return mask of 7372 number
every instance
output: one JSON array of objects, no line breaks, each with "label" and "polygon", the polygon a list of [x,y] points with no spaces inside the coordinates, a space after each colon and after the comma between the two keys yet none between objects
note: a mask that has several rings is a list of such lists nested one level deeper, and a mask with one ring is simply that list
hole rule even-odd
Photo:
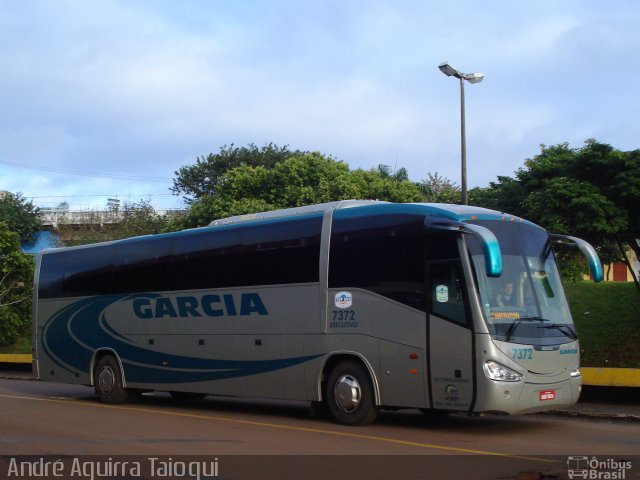
[{"label": "7372 number", "polygon": [[333,317],[332,321],[334,322],[355,321],[355,311],[353,310],[334,310],[333,313]]},{"label": "7372 number", "polygon": [[529,348],[516,348],[512,349],[512,359],[517,360],[529,360],[533,359],[533,349]]}]

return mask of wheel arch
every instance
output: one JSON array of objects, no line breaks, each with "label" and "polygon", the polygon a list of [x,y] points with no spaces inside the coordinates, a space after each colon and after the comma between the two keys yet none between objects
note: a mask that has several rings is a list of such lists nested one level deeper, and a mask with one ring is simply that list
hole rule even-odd
[{"label": "wheel arch", "polygon": [[90,385],[95,387],[95,380],[94,376],[95,372],[95,368],[100,359],[106,356],[111,355],[115,358],[118,364],[122,380],[122,384],[123,388],[127,388],[126,382],[126,378],[122,362],[120,357],[116,351],[112,348],[104,347],[105,348],[100,348],[95,351],[92,357],[90,367]]},{"label": "wheel arch", "polygon": [[372,384],[374,395],[374,401],[376,406],[381,406],[381,399],[379,383],[373,367],[366,357],[357,352],[351,351],[337,351],[329,354],[326,357],[317,382],[318,397],[321,401],[325,400],[324,395],[326,379],[333,368],[342,361],[350,360],[354,360],[364,366],[368,373]]}]

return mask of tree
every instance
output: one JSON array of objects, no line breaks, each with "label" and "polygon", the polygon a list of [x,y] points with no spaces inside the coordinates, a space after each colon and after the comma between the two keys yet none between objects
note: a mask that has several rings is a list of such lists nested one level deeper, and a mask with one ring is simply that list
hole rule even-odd
[{"label": "tree", "polygon": [[456,184],[445,177],[441,177],[437,172],[434,174],[428,173],[427,178],[418,183],[418,186],[425,197],[426,202],[457,204],[461,202],[461,189]]},{"label": "tree", "polygon": [[31,324],[31,303],[34,263],[30,256],[20,251],[20,238],[17,232],[10,231],[6,224],[0,223],[0,345],[9,345],[14,343],[19,336],[27,332]]},{"label": "tree", "polygon": [[39,217],[39,210],[32,202],[28,201],[20,193],[0,192],[0,222],[4,223],[6,227],[19,234],[20,243],[27,244],[34,244],[38,233],[42,228],[42,223]]},{"label": "tree", "polygon": [[216,189],[192,202],[182,227],[189,227],[205,225],[218,218],[261,211],[266,211],[347,199],[374,199],[401,202],[419,201],[422,197],[417,186],[408,180],[400,180],[382,173],[377,168],[369,171],[359,170],[351,171],[347,164],[316,152],[310,153],[299,153],[268,168],[262,165],[255,166],[243,165],[230,169],[219,179]]},{"label": "tree", "polygon": [[516,173],[516,178],[499,177],[499,183],[493,184],[477,198],[486,206],[525,217],[552,231],[569,234],[584,238],[609,257],[613,245],[617,245],[620,252],[628,245],[640,259],[640,246],[637,242],[640,233],[640,150],[624,152],[589,138],[581,148],[570,148],[567,143],[551,146],[541,145],[540,153],[527,161]]},{"label": "tree", "polygon": [[640,247],[636,242],[640,235],[640,150],[624,152],[615,149],[609,145],[587,140],[582,148],[570,149],[567,143],[550,147],[542,146],[540,154],[524,163],[526,168],[518,171],[518,178],[523,187],[526,197],[522,205],[529,215],[544,225],[583,237],[597,246],[610,242],[627,244],[640,259]]},{"label": "tree", "polygon": [[379,164],[377,167],[377,170],[383,178],[389,178],[400,182],[409,180],[408,171],[403,167],[397,170],[396,171],[392,170],[391,166],[383,164]]},{"label": "tree", "polygon": [[81,225],[73,225],[60,222],[58,231],[61,243],[66,246],[94,243],[144,235],[160,233],[166,231],[170,219],[157,214],[154,208],[147,201],[141,200],[138,202],[126,203],[121,207],[119,203],[111,202],[106,218],[99,212],[89,212],[84,221]]},{"label": "tree", "polygon": [[469,194],[470,204],[509,213],[513,215],[526,216],[522,207],[522,203],[525,197],[525,193],[519,181],[513,178],[506,176],[498,176],[498,182],[490,182],[490,186],[485,188],[476,187],[469,190]]},{"label": "tree", "polygon": [[243,166],[272,168],[277,164],[293,157],[303,155],[309,152],[291,151],[287,146],[279,147],[272,142],[260,148],[251,143],[246,147],[222,146],[217,154],[210,153],[207,157],[202,156],[198,157],[194,165],[184,166],[175,172],[176,176],[173,182],[172,192],[177,195],[183,195],[186,201],[190,203],[204,196],[213,194],[217,189],[220,182],[226,172],[234,168]]},{"label": "tree", "polygon": [[126,238],[134,236],[146,235],[159,233],[163,231],[167,222],[167,218],[159,215],[148,201],[141,200],[138,202],[126,203],[121,211],[121,219],[115,227],[114,232],[114,237],[121,238]]}]

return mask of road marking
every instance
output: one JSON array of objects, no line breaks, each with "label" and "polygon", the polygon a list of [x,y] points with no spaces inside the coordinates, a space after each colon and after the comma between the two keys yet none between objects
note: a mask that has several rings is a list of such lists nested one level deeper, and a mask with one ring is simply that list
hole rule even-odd
[{"label": "road marking", "polygon": [[166,415],[186,418],[255,426],[285,430],[328,435],[351,438],[429,449],[441,450],[460,453],[503,457],[549,463],[557,463],[557,461],[538,457],[524,456],[498,452],[470,449],[403,440],[394,438],[315,428],[293,426],[264,422],[195,414],[152,409],[141,407],[132,407],[117,405],[108,405],[100,403],[92,403],[81,399],[71,400],[50,397],[46,398],[6,395],[0,394],[0,398],[37,401],[87,406],[98,408]]}]

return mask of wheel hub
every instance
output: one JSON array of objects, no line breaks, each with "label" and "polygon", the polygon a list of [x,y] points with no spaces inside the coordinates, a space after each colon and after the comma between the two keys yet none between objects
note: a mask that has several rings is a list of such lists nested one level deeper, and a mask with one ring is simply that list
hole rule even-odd
[{"label": "wheel hub", "polygon": [[362,392],[358,382],[352,375],[345,374],[340,377],[335,384],[334,393],[335,403],[340,410],[345,413],[350,413],[356,410],[360,404]]},{"label": "wheel hub", "polygon": [[107,395],[111,393],[115,385],[115,375],[112,369],[108,366],[103,366],[100,370],[98,378],[98,387],[101,393]]}]

